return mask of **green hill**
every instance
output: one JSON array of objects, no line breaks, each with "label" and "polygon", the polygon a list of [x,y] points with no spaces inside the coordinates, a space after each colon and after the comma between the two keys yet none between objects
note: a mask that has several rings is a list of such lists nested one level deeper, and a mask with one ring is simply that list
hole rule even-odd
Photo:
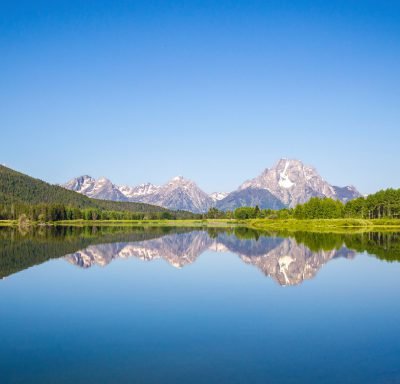
[{"label": "green hill", "polygon": [[4,166],[0,166],[0,219],[12,219],[16,217],[15,210],[19,213],[30,213],[34,207],[40,206],[40,210],[62,206],[82,210],[95,210],[101,212],[109,211],[116,212],[154,214],[165,217],[184,218],[193,216],[190,212],[173,211],[157,206],[142,203],[120,202],[92,199],[73,191],[68,190],[56,185],[52,185],[48,183],[13,170]]}]

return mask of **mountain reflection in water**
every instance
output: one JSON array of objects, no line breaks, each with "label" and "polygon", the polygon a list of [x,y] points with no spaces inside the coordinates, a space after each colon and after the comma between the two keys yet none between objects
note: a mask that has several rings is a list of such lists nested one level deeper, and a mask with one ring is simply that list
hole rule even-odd
[{"label": "mountain reflection in water", "polygon": [[51,259],[63,257],[70,263],[83,268],[88,268],[95,265],[106,266],[115,259],[136,258],[145,261],[163,259],[174,267],[181,268],[194,263],[200,255],[206,251],[235,253],[244,263],[254,266],[281,285],[297,285],[316,276],[321,267],[331,260],[340,257],[348,259],[354,258],[357,253],[366,252],[379,258],[390,261],[400,261],[400,233],[378,233],[342,234],[297,232],[291,233],[262,233],[244,228],[225,228],[211,229],[160,227],[155,228],[145,227],[124,228],[118,227],[55,227],[51,228],[34,228],[22,233],[16,229],[4,228],[0,230],[0,278],[4,277]]},{"label": "mountain reflection in water", "polygon": [[299,243],[293,238],[269,237],[262,236],[256,239],[241,239],[233,234],[220,233],[214,238],[210,236],[208,232],[198,230],[191,232],[166,235],[159,238],[136,242],[122,242],[93,245],[64,257],[71,263],[86,269],[94,265],[105,266],[115,259],[135,257],[145,261],[163,259],[176,268],[181,268],[193,263],[204,251],[225,252],[231,252],[238,255],[242,261],[258,268],[267,276],[271,277],[281,285],[295,285],[314,277],[322,266],[330,260],[337,257],[353,258],[356,253],[343,246],[338,249],[313,251],[304,245]]}]

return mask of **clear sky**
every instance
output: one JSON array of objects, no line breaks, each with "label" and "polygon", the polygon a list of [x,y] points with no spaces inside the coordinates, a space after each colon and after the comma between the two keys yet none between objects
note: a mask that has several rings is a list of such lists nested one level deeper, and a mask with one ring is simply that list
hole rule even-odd
[{"label": "clear sky", "polygon": [[0,163],[50,182],[62,182],[79,175],[106,176],[116,183],[135,184],[147,181],[161,183],[178,174],[193,179],[207,192],[232,190],[246,179],[254,177],[281,157],[297,158],[316,167],[324,178],[336,185],[354,184],[364,193],[391,186],[400,188],[400,1],[377,0],[309,1],[304,0],[256,1],[101,1],[48,0],[14,1],[1,0],[0,5],[0,118],[1,140]]}]

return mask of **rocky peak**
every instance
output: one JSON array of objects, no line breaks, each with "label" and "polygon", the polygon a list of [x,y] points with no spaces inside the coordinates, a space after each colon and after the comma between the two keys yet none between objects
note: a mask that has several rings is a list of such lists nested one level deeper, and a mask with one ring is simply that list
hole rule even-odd
[{"label": "rocky peak", "polygon": [[177,176],[173,178],[167,183],[167,185],[180,187],[181,186],[196,186],[196,184],[191,180],[187,179],[182,176]]},{"label": "rocky peak", "polygon": [[108,200],[119,201],[127,201],[127,199],[111,181],[105,177],[101,177],[97,180],[87,175],[85,175],[80,177],[73,179],[63,185],[63,187],[85,195],[92,198]]},{"label": "rocky peak", "polygon": [[247,181],[240,186],[239,190],[250,188],[266,189],[281,201],[285,205],[289,207],[293,207],[298,204],[306,202],[312,197],[317,197],[340,198],[337,194],[334,187],[325,181],[318,173],[315,168],[304,164],[300,160],[282,158],[270,169],[266,169],[257,177]]},{"label": "rocky peak", "polygon": [[75,191],[76,191],[82,188],[83,185],[85,185],[96,182],[95,181],[95,179],[88,175],[84,175],[77,177],[70,180],[62,186]]}]

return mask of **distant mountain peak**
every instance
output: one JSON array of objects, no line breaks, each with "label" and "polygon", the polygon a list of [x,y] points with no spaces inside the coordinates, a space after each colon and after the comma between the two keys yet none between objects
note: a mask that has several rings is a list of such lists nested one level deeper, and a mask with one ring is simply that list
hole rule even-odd
[{"label": "distant mountain peak", "polygon": [[84,175],[80,176],[76,178],[70,180],[69,182],[79,182],[90,181],[95,180],[92,176],[88,175]]},{"label": "distant mountain peak", "polygon": [[282,202],[286,206],[293,207],[300,203],[304,203],[312,197],[327,197],[343,201],[360,196],[359,192],[355,189],[350,189],[347,187],[341,188],[332,186],[321,177],[314,167],[305,164],[301,161],[296,159],[281,158],[276,162],[272,168],[267,168],[258,176],[243,183],[238,190],[259,189],[268,191]]},{"label": "distant mountain peak", "polygon": [[187,210],[198,213],[206,212],[213,204],[213,200],[202,190],[192,180],[186,179],[182,176],[176,176],[167,183],[159,188],[156,193],[148,197],[145,201],[151,204],[160,205],[164,207],[171,207],[171,209]]},{"label": "distant mountain peak", "polygon": [[111,181],[107,178],[103,176],[99,178],[98,177],[97,182],[106,183],[111,183]]},{"label": "distant mountain peak", "polygon": [[195,182],[180,175],[172,178],[168,183],[168,184],[179,185],[186,185],[195,184]]},{"label": "distant mountain peak", "polygon": [[118,201],[128,201],[125,195],[119,191],[118,187],[113,184],[110,180],[104,177],[101,177],[97,180],[87,175],[85,175],[71,180],[62,186],[67,189],[77,192],[92,198],[107,200]]},{"label": "distant mountain peak", "polygon": [[75,191],[84,190],[86,191],[95,181],[95,179],[88,175],[83,175],[76,178],[69,180],[66,184],[62,185],[64,188],[69,189]]}]

